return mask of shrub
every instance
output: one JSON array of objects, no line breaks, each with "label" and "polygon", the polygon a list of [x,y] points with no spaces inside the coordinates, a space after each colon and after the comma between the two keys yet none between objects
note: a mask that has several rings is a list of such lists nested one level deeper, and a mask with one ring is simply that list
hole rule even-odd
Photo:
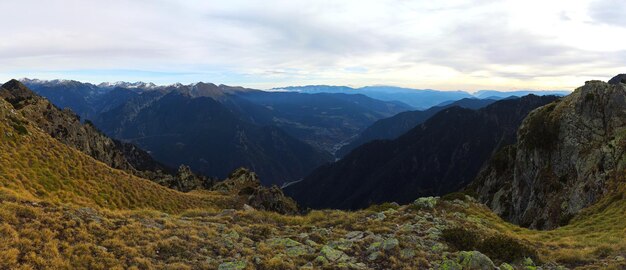
[{"label": "shrub", "polygon": [[491,258],[502,261],[510,262],[518,260],[525,258],[530,258],[537,259],[537,254],[533,250],[517,241],[517,240],[507,236],[503,235],[496,235],[485,239],[481,242],[477,249]]},{"label": "shrub", "polygon": [[496,235],[487,237],[484,239],[476,232],[459,227],[455,228],[445,229],[442,233],[442,238],[455,249],[463,251],[476,250],[486,255],[492,259],[504,262],[510,262],[527,258],[537,259],[537,255],[534,251],[514,238],[503,235]]},{"label": "shrub", "polygon": [[453,201],[459,199],[457,200],[465,201],[466,199],[466,194],[462,192],[452,192],[454,193],[449,193],[442,196],[441,199],[441,200],[448,201]]},{"label": "shrub", "polygon": [[368,207],[368,210],[375,212],[379,212],[391,209],[397,210],[399,207],[400,206],[396,203],[392,203],[386,202],[381,204],[371,205],[372,206]]},{"label": "shrub", "polygon": [[552,150],[559,136],[559,123],[553,119],[551,113],[557,105],[553,103],[539,109],[527,117],[526,130],[521,135],[520,141],[524,141],[527,149],[531,150],[535,149],[548,150]]},{"label": "shrub", "polygon": [[442,231],[442,238],[452,246],[458,250],[474,250],[478,244],[480,240],[479,235],[472,231],[467,230],[463,228],[458,227],[454,228],[446,229]]}]

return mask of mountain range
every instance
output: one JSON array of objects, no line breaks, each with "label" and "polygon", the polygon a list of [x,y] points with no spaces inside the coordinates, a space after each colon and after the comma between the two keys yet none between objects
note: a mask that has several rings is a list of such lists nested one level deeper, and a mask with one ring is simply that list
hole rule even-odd
[{"label": "mountain range", "polygon": [[344,156],[357,147],[373,140],[394,139],[407,132],[427,120],[438,112],[447,108],[458,106],[459,107],[471,109],[478,109],[497,101],[492,99],[465,98],[460,100],[438,105],[423,111],[408,111],[397,114],[391,117],[382,119],[377,121],[360,133],[355,139],[351,140],[348,144],[341,147],[337,152],[336,156],[340,157]]},{"label": "mountain range", "polygon": [[73,81],[46,81],[25,79],[23,84],[49,99],[59,107],[68,107],[77,112],[84,119],[89,119],[96,127],[115,139],[135,144],[149,152],[156,160],[172,167],[177,167],[184,164],[205,175],[225,177],[233,170],[242,166],[253,169],[266,184],[279,184],[300,179],[317,166],[333,159],[332,155],[339,146],[375,121],[409,109],[409,106],[396,102],[383,102],[362,95],[279,93],[204,83],[185,85],[156,86],[143,83],[90,84]]},{"label": "mountain range", "polygon": [[[69,109],[60,109],[15,80],[0,86],[0,269],[443,269],[623,269],[626,265],[625,215],[626,201],[624,131],[626,127],[626,75],[618,75],[608,82],[590,81],[566,97],[532,95],[502,100],[472,109],[455,106],[445,108],[395,139],[374,141],[359,147],[339,161],[319,168],[304,180],[287,187],[286,191],[307,183],[322,170],[350,181],[329,183],[334,187],[317,196],[335,203],[359,198],[353,195],[369,189],[373,199],[385,198],[378,191],[389,191],[394,195],[355,211],[313,210],[304,212],[277,187],[263,187],[257,173],[238,167],[221,180],[210,179],[184,193],[148,177],[165,166],[151,159],[140,147],[111,139]],[[120,83],[99,85],[85,101],[112,91],[132,96],[107,111],[128,110],[128,120],[146,119],[145,131],[161,124],[186,129],[168,118],[173,112],[161,108],[180,103],[183,117],[173,114],[172,119],[198,121],[184,110],[200,111],[199,118],[222,117],[257,128],[258,124],[222,103],[229,97],[254,93],[246,89],[212,90],[191,89],[178,85],[169,90],[146,84],[129,84],[120,89]],[[180,184],[189,179],[170,171],[160,172]],[[404,198],[413,193],[443,195],[439,197]],[[146,169],[136,164],[154,164]],[[320,190],[310,184],[312,194]],[[138,121],[129,130],[144,124]]]},{"label": "mountain range", "polygon": [[473,93],[465,91],[444,91],[429,89],[418,89],[389,86],[370,86],[355,88],[344,86],[314,85],[306,86],[291,86],[272,89],[278,91],[288,91],[304,93],[347,93],[362,94],[379,100],[401,102],[408,104],[419,110],[425,110],[446,102],[451,102],[466,98],[493,99],[500,99],[515,96],[519,97],[531,94],[540,95],[552,95],[563,96],[569,94],[571,91],[550,91],[528,90],[507,91],[485,90],[480,90]]},{"label": "mountain range", "polygon": [[304,206],[321,208],[360,209],[373,204],[392,201],[405,203],[423,196],[438,196],[460,190],[472,181],[484,163],[496,149],[514,142],[517,129],[522,121],[531,110],[556,100],[555,96],[538,96],[530,95],[522,98],[502,100],[478,110],[455,107],[442,110],[424,122],[396,139],[371,141],[355,149],[339,161],[318,168],[300,182],[284,188],[286,192]]}]

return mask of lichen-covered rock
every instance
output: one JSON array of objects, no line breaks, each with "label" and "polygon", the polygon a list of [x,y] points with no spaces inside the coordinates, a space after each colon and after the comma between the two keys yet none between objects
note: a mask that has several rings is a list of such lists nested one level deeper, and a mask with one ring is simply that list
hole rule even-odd
[{"label": "lichen-covered rock", "polygon": [[398,247],[399,245],[399,240],[395,238],[388,238],[383,241],[381,247],[383,250],[388,251],[392,250]]},{"label": "lichen-covered rock", "polygon": [[419,209],[429,210],[434,208],[436,206],[438,199],[438,197],[423,197],[416,199],[413,204],[414,205]]},{"label": "lichen-covered rock", "polygon": [[439,269],[442,270],[463,270],[463,268],[456,260],[446,259],[440,264]]},{"label": "lichen-covered rock", "polygon": [[343,252],[335,249],[327,245],[328,246],[323,246],[320,252],[320,254],[324,257],[330,262],[335,262],[333,263],[342,262],[348,262],[351,258]]},{"label": "lichen-covered rock", "polygon": [[239,168],[230,174],[228,178],[223,181],[217,183],[210,189],[236,196],[240,196],[246,201],[245,205],[247,205],[253,209],[277,212],[283,214],[295,214],[299,212],[298,204],[292,199],[284,195],[281,189],[276,186],[268,187],[262,186],[258,176],[253,172],[245,168]]},{"label": "lichen-covered rock", "polygon": [[503,148],[493,156],[470,187],[479,195],[479,199],[490,207],[493,211],[509,221],[527,227],[543,229],[553,228],[565,224],[582,209],[598,201],[606,192],[609,179],[623,178],[621,172],[626,166],[626,159],[621,158],[626,150],[626,84],[621,83],[611,84],[600,81],[589,81],[569,95],[558,101],[539,108],[530,113],[524,121],[518,131],[518,143]]},{"label": "lichen-covered rock", "polygon": [[483,254],[477,251],[461,251],[458,256],[457,262],[465,269],[472,270],[491,270],[496,269],[495,265],[490,258]]},{"label": "lichen-covered rock", "polygon": [[246,268],[247,264],[245,261],[235,261],[233,262],[227,262],[223,263],[218,266],[218,270],[242,270]]}]

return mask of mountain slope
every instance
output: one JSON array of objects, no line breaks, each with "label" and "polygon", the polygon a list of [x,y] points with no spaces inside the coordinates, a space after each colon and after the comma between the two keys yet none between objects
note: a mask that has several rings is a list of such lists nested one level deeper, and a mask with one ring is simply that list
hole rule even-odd
[{"label": "mountain slope", "polygon": [[314,171],[301,182],[285,188],[286,193],[293,197],[302,205],[317,208],[335,207],[349,209],[362,208],[374,203],[393,201],[404,203],[421,196],[440,195],[459,190],[472,181],[483,164],[498,147],[510,144],[515,141],[515,133],[522,120],[531,110],[557,99],[551,96],[541,97],[531,95],[519,99],[503,100],[476,111],[455,107],[441,111],[423,124],[411,130],[397,139],[388,141],[374,141],[357,148],[344,158],[334,163],[320,167]]},{"label": "mountain slope", "polygon": [[260,126],[244,121],[225,106],[209,97],[199,97],[193,98],[178,92],[171,92],[163,96],[155,95],[150,91],[139,96],[139,100],[117,108],[103,114],[94,122],[106,132],[116,138],[134,143],[147,150],[158,160],[170,166],[188,165],[195,170],[204,174],[225,177],[236,168],[247,167],[257,172],[265,184],[278,184],[300,178],[317,166],[329,160],[329,156],[294,138],[277,128],[270,126]]},{"label": "mountain slope", "polygon": [[486,106],[496,101],[491,99],[475,99],[465,98],[460,100],[448,103],[445,105],[436,106],[423,111],[410,111],[399,113],[391,117],[379,120],[364,130],[353,140],[348,144],[342,147],[337,153],[338,158],[344,156],[357,147],[373,140],[390,139],[394,139],[427,120],[438,112],[447,108],[457,106],[470,109],[478,109]]},{"label": "mountain slope", "polygon": [[260,91],[245,93],[235,97],[231,97],[231,102],[238,106],[232,108],[243,110],[242,115],[249,115],[253,121],[267,125],[275,125],[291,135],[304,141],[320,149],[334,153],[342,142],[348,140],[377,120],[391,116],[410,109],[407,105],[376,100],[363,95],[335,93],[324,93],[312,94],[288,92],[265,92]]},{"label": "mountain slope", "polygon": [[178,192],[119,170],[112,169],[104,164],[74,149],[67,146],[52,138],[14,110],[12,105],[0,98],[0,151],[2,155],[0,170],[0,179],[2,179],[2,189],[17,193],[21,197],[33,199],[42,199],[53,202],[73,203],[77,205],[118,209],[150,208],[166,211],[179,211],[189,208],[215,205],[199,196]]},{"label": "mountain slope", "polygon": [[521,126],[518,132],[519,142],[499,152],[479,176],[471,189],[477,192],[480,198],[498,214],[514,223],[529,227],[545,229],[567,224],[571,218],[583,208],[596,202],[623,180],[626,152],[626,85],[615,80],[610,84],[599,81],[589,81],[559,102],[545,106],[531,113]]},{"label": "mountain slope", "polygon": [[19,113],[52,137],[114,168],[120,169],[137,176],[149,179],[163,185],[185,191],[201,187],[208,188],[214,180],[192,174],[185,168],[180,168],[178,172],[157,162],[147,153],[134,145],[110,139],[103,134],[89,122],[82,124],[78,116],[68,109],[60,110],[45,99],[39,96],[18,81],[11,80],[0,87],[0,97],[9,102]]}]

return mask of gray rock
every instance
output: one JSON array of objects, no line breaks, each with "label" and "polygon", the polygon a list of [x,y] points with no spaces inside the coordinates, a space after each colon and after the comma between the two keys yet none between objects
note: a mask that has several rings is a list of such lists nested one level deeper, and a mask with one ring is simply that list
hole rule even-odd
[{"label": "gray rock", "polygon": [[464,269],[481,270],[492,270],[496,269],[496,267],[490,258],[483,254],[477,251],[460,251],[457,261]]},{"label": "gray rock", "polygon": [[416,199],[413,204],[415,206],[419,209],[428,210],[432,209],[436,206],[438,199],[437,197],[423,197]]},{"label": "gray rock", "polygon": [[381,248],[386,251],[389,251],[394,249],[398,247],[399,245],[399,240],[395,238],[388,238],[382,242]]}]

